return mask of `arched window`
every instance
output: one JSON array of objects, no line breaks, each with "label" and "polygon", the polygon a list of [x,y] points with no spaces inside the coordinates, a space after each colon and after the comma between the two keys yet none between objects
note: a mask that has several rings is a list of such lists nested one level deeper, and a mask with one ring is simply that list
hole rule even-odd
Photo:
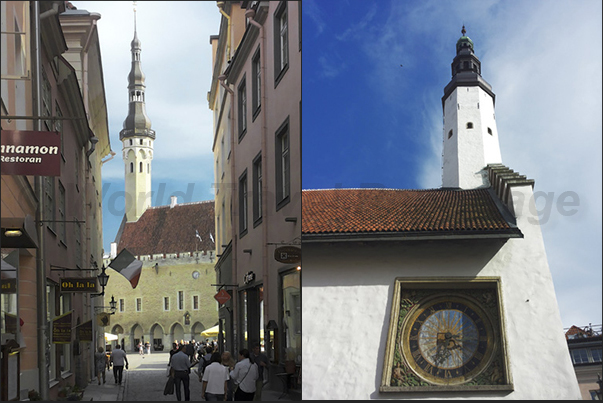
[{"label": "arched window", "polygon": [[132,146],[133,145],[133,141],[131,138],[129,141],[129,145]]},{"label": "arched window", "polygon": [[466,126],[467,129],[471,129],[473,128],[473,124],[472,122],[468,122]]},{"label": "arched window", "polygon": [[493,133],[491,129],[491,127],[490,129],[488,126],[487,131],[490,135],[493,135]]},{"label": "arched window", "polygon": [[130,166],[130,173],[133,173],[134,165],[131,161]]},{"label": "arched window", "polygon": [[139,164],[139,172],[142,173],[143,171],[143,164],[141,161]]},{"label": "arched window", "polygon": [[448,138],[451,138],[453,134],[453,133],[452,129],[451,129],[448,134]]}]

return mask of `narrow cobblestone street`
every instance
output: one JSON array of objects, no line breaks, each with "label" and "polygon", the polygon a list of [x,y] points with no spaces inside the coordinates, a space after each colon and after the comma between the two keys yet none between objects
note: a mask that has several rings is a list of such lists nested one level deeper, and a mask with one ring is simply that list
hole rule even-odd
[{"label": "narrow cobblestone street", "polygon": [[[129,369],[124,371],[122,386],[116,384],[111,369],[106,374],[106,383],[98,386],[96,378],[85,389],[83,400],[88,401],[176,401],[176,395],[164,395],[163,392],[166,381],[166,369],[169,358],[169,352],[155,352],[149,355],[141,356],[137,353],[128,353]],[[275,385],[267,384],[262,394],[262,400],[267,401],[284,400],[293,400],[287,395],[282,396],[282,385]],[[202,385],[194,371],[190,375],[191,401],[204,401],[201,397]],[[184,400],[184,392],[182,392],[182,400]]]}]

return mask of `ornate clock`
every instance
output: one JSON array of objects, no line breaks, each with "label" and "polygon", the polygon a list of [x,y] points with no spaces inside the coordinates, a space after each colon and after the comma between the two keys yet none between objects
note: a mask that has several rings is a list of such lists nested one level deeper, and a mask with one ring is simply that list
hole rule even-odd
[{"label": "ornate clock", "polygon": [[465,298],[457,296],[442,296],[426,301],[416,306],[408,316],[401,339],[401,347],[407,363],[414,372],[422,378],[433,383],[446,384],[461,384],[479,374],[490,360],[495,349],[495,340],[491,322],[486,313],[474,303]]},{"label": "ornate clock", "polygon": [[382,392],[395,391],[450,390],[498,390],[511,388],[502,339],[497,281],[472,281],[464,283],[455,279],[444,283],[429,281],[422,282],[414,281],[406,283],[397,279],[381,388]]}]

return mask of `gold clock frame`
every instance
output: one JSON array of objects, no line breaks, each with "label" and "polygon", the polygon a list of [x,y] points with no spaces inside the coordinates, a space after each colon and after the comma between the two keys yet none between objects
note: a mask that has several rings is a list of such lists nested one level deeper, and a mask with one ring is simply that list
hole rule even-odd
[{"label": "gold clock frame", "polygon": [[[380,392],[487,391],[506,391],[513,390],[512,380],[509,368],[504,328],[500,277],[465,278],[395,278],[389,329],[384,359]],[[425,308],[444,301],[461,301],[468,304],[481,317],[487,321],[488,350],[478,366],[470,371],[466,378],[457,377],[451,380],[429,374],[413,361],[408,339],[412,324]]]}]

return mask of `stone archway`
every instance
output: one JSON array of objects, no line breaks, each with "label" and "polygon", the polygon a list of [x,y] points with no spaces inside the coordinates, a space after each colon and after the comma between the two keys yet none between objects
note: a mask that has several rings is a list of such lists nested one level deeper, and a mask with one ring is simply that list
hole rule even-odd
[{"label": "stone archway", "polygon": [[171,341],[180,343],[181,341],[185,340],[184,330],[183,326],[180,323],[176,323],[171,327],[170,332]]},{"label": "stone archway", "polygon": [[144,332],[142,328],[139,324],[135,324],[132,328],[130,332],[130,341],[128,347],[128,352],[138,352],[138,343],[142,341],[143,345],[146,340],[144,340]]},{"label": "stone archway", "polygon": [[150,341],[152,345],[153,351],[162,351],[169,350],[171,345],[168,340],[166,340],[165,334],[163,329],[161,325],[156,323],[156,324],[152,325],[149,333],[150,335]]},{"label": "stone archway", "polygon": [[196,322],[191,328],[191,338],[199,342],[202,338],[201,333],[202,332],[207,328],[204,324],[200,322]]}]

